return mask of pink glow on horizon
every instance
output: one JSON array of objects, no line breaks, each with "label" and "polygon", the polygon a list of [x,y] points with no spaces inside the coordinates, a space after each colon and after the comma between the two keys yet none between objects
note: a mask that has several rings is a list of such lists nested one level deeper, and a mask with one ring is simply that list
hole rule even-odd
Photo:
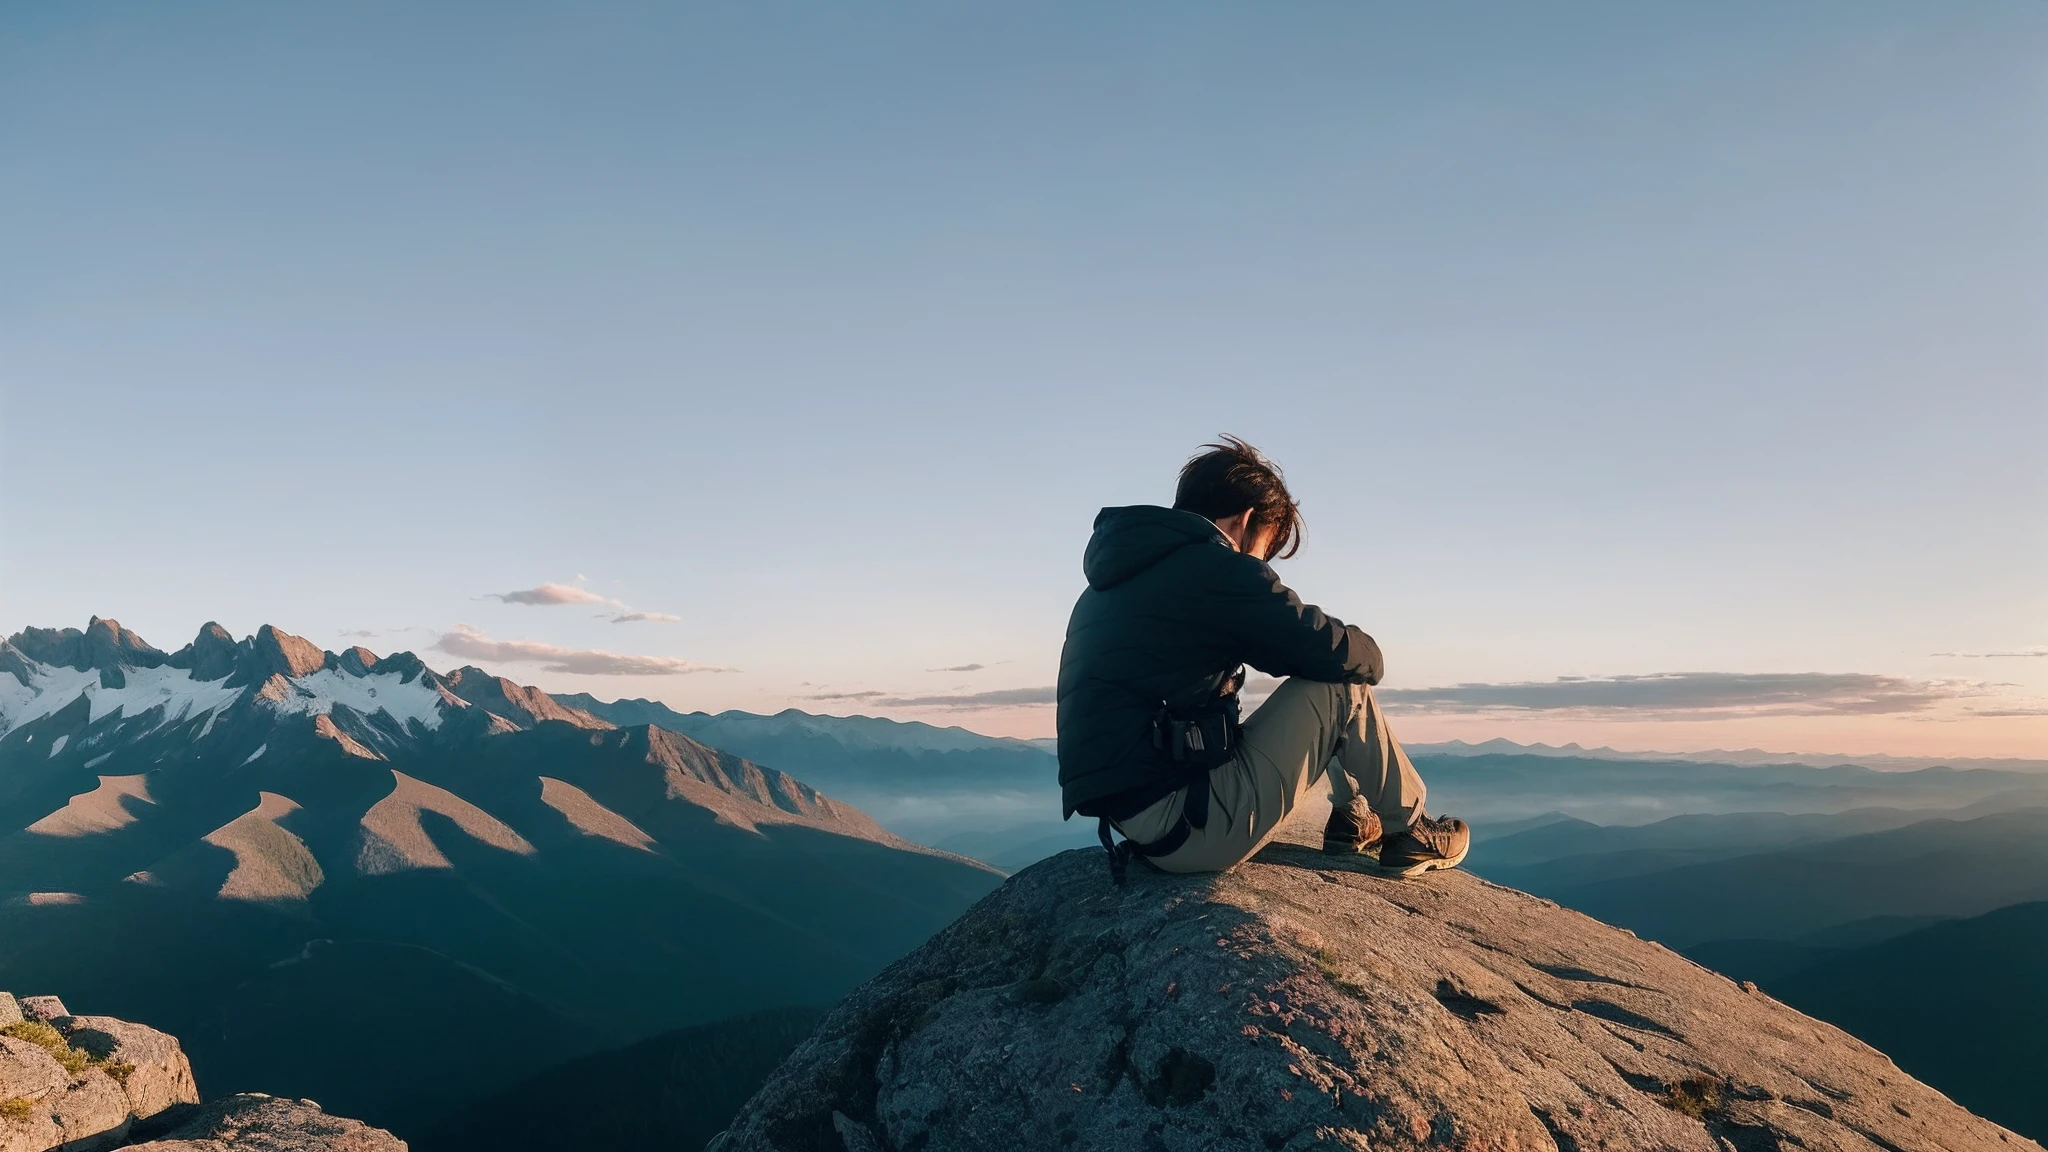
[{"label": "pink glow on horizon", "polygon": [[[1790,753],[2048,759],[2048,716],[1973,718],[1966,721],[1895,717],[1799,717],[1744,720],[1633,722],[1428,715],[1403,716],[1391,707],[1387,712],[1400,738],[1411,743],[1480,742],[1501,737],[1521,744],[1545,744],[1672,752],[1759,748]],[[988,735],[1032,739],[1054,736],[1053,708],[1037,707],[965,711],[866,709],[866,713],[942,725],[955,725]]]}]

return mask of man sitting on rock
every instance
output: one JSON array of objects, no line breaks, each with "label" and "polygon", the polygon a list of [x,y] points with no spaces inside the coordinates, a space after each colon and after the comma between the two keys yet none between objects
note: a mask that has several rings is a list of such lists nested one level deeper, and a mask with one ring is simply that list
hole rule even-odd
[{"label": "man sitting on rock", "polygon": [[[1082,561],[1088,583],[1071,616],[1058,679],[1058,750],[1065,815],[1095,816],[1118,883],[1130,852],[1172,872],[1220,871],[1248,858],[1269,840],[1327,769],[1333,810],[1324,834],[1324,851],[1335,854],[1378,852],[1379,871],[1404,878],[1458,865],[1467,853],[1470,832],[1463,821],[1424,815],[1425,785],[1389,729],[1370,688],[1383,674],[1382,654],[1371,636],[1306,604],[1283,584],[1266,561],[1294,555],[1302,539],[1302,519],[1278,469],[1244,441],[1226,436],[1189,460],[1181,472],[1173,507],[1137,506],[1102,509]],[[1244,664],[1285,680],[1242,726],[1237,719]],[[1128,839],[1113,846],[1112,825]]]}]

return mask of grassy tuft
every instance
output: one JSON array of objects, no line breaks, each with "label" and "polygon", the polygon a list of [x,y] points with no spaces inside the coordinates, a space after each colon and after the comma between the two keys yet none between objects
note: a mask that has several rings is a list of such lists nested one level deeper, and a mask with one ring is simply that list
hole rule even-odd
[{"label": "grassy tuft", "polygon": [[55,1028],[40,1020],[24,1020],[0,1028],[0,1033],[33,1043],[45,1049],[66,1071],[75,1075],[85,1070],[92,1062],[90,1055],[83,1050],[72,1047]]},{"label": "grassy tuft", "polygon": [[25,1120],[33,1111],[36,1102],[28,1098],[12,1098],[0,1101],[0,1119],[15,1121]]},{"label": "grassy tuft", "polygon": [[1721,1106],[1723,1098],[1722,1085],[1714,1081],[1696,1078],[1685,1080],[1672,1085],[1662,1102],[1672,1110],[1696,1120],[1702,1120]]},{"label": "grassy tuft", "polygon": [[135,1066],[131,1063],[119,1061],[109,1061],[95,1065],[117,1082],[125,1086],[129,1078],[135,1072]]}]

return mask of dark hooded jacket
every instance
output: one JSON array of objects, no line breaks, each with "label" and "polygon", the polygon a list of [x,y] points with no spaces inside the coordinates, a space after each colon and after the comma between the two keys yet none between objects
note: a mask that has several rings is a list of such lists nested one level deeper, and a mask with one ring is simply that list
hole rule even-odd
[{"label": "dark hooded jacket", "polygon": [[1150,505],[1102,509],[1082,561],[1088,585],[1073,610],[1063,650],[1057,689],[1058,753],[1064,812],[1125,817],[1183,784],[1185,771],[1152,746],[1152,721],[1163,704],[1187,709],[1217,697],[1241,663],[1277,677],[1301,677],[1317,681],[1378,683],[1383,671],[1381,651],[1369,635],[1303,603],[1263,561],[1237,551],[1211,520],[1191,512]]}]

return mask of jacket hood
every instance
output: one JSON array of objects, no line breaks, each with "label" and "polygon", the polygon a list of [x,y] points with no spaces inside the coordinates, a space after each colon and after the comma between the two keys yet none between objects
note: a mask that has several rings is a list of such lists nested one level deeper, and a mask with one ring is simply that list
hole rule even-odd
[{"label": "jacket hood", "polygon": [[1214,543],[1229,547],[1229,541],[1212,521],[1196,513],[1155,506],[1141,505],[1101,509],[1094,523],[1094,531],[1083,556],[1083,571],[1091,587],[1104,590],[1124,582],[1182,548],[1197,544]]}]

